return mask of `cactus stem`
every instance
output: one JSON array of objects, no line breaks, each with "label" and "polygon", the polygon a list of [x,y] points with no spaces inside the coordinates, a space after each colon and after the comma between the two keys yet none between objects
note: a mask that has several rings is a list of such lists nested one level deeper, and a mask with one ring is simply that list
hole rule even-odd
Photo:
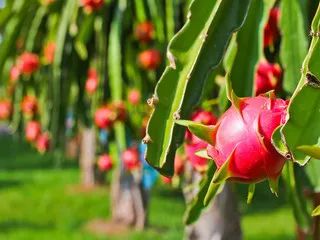
[{"label": "cactus stem", "polygon": [[142,140],[143,144],[148,144],[152,142],[152,141],[151,137],[147,134],[146,135]]},{"label": "cactus stem", "polygon": [[169,61],[170,64],[169,67],[175,70],[176,68],[175,58],[173,54],[168,50],[167,53],[167,57]]},{"label": "cactus stem", "polygon": [[154,94],[152,97],[147,100],[147,104],[151,107],[154,108],[157,104],[159,102],[159,98]]},{"label": "cactus stem", "polygon": [[187,19],[191,20],[190,19],[192,14],[190,10],[187,14]]},{"label": "cactus stem", "polygon": [[181,118],[180,114],[181,110],[177,110],[179,111],[176,111],[173,115],[174,120],[180,120]]},{"label": "cactus stem", "polygon": [[310,86],[316,88],[320,88],[320,82],[318,78],[314,75],[312,73],[308,72],[306,75],[307,83]]},{"label": "cactus stem", "polygon": [[319,31],[315,31],[311,30],[309,35],[312,37],[320,37],[320,32]]},{"label": "cactus stem", "polygon": [[204,32],[201,36],[202,41],[205,42],[206,39],[208,35],[206,31],[205,34]]}]

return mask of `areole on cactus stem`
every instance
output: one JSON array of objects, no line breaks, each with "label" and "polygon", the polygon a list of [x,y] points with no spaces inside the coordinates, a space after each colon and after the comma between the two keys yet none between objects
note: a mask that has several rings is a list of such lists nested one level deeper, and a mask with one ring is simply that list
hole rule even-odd
[{"label": "areole on cactus stem", "polygon": [[221,116],[216,125],[204,125],[190,121],[181,120],[175,121],[179,124],[188,127],[191,133],[208,143],[204,153],[199,153],[213,160],[217,168],[204,201],[204,205],[207,205],[214,195],[221,184],[226,181],[234,181],[251,184],[249,188],[248,202],[251,201],[254,191],[254,184],[264,180],[269,181],[271,191],[277,195],[278,180],[286,160],[283,156],[278,153],[271,142],[272,134],[277,127],[285,123],[287,111],[287,101],[279,99],[272,93],[255,97],[238,98],[231,89],[230,82],[227,81],[228,98],[232,102],[232,106]]}]

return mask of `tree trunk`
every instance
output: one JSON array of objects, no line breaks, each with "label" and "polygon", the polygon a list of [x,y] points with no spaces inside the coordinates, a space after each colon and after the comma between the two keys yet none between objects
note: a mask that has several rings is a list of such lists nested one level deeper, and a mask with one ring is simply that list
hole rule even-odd
[{"label": "tree trunk", "polygon": [[142,230],[146,226],[147,220],[147,211],[149,195],[147,191],[142,188],[140,182],[140,176],[134,176],[133,174],[126,172],[121,168],[114,173],[114,177],[112,183],[112,217],[114,221],[127,226],[133,227],[138,230]]},{"label": "tree trunk", "polygon": [[82,185],[86,187],[90,187],[94,186],[95,182],[94,169],[95,160],[96,144],[95,133],[93,128],[84,128],[82,131],[80,157],[81,180]]},{"label": "tree trunk", "polygon": [[77,135],[70,139],[67,139],[65,149],[65,154],[68,159],[78,159],[79,157],[80,139],[81,138]]},{"label": "tree trunk", "polygon": [[[240,216],[238,210],[237,204],[236,197],[232,190],[231,185],[226,183],[221,193],[217,195],[215,199],[211,204],[201,215],[197,222],[192,225],[186,227],[185,236],[187,240],[242,240],[242,235],[240,223]],[[192,170],[192,182],[195,183],[201,179],[201,175],[193,170]],[[195,196],[195,192],[185,193],[186,201],[191,201],[189,200]]]}]

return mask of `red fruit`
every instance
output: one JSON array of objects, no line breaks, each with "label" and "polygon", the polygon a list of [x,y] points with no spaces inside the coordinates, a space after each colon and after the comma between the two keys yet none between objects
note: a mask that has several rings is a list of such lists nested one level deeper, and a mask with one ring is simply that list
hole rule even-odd
[{"label": "red fruit", "polygon": [[147,43],[151,41],[153,39],[154,33],[154,27],[152,23],[148,21],[141,23],[136,26],[135,31],[135,36],[137,40],[143,43]]},{"label": "red fruit", "polygon": [[20,68],[17,66],[15,65],[11,67],[10,72],[10,81],[11,83],[15,83],[19,78],[21,74]]},{"label": "red fruit", "polygon": [[93,94],[96,90],[98,86],[98,74],[96,70],[92,68],[88,70],[88,79],[87,77],[85,88],[87,93],[89,94]]},{"label": "red fruit", "polygon": [[259,63],[255,77],[255,95],[259,95],[260,94],[265,93],[271,90],[279,91],[281,87],[281,78],[282,72],[280,66],[277,64],[272,64],[266,61],[264,61]]},{"label": "red fruit", "polygon": [[46,63],[51,64],[53,63],[54,59],[56,46],[55,42],[49,42],[45,45],[44,50],[44,58]]},{"label": "red fruit", "polygon": [[108,154],[104,154],[100,156],[99,156],[97,164],[100,171],[105,172],[106,172],[112,169],[113,165],[112,158]]},{"label": "red fruit", "polygon": [[111,103],[110,107],[116,114],[116,120],[119,121],[125,121],[127,113],[126,115],[126,109],[125,105],[123,101],[113,101],[115,102]]},{"label": "red fruit", "polygon": [[22,102],[21,106],[22,112],[26,115],[31,116],[37,113],[38,109],[38,105],[36,97],[30,95],[26,95],[28,96],[25,96]]},{"label": "red fruit", "polygon": [[44,153],[48,151],[50,147],[50,137],[48,133],[42,133],[37,139],[36,147],[37,149],[40,153]]},{"label": "red fruit", "polygon": [[21,72],[21,73],[26,74],[31,74],[36,71],[39,67],[39,57],[35,54],[27,52],[25,52],[18,58],[17,65]]},{"label": "red fruit", "polygon": [[193,168],[199,172],[203,172],[207,170],[208,160],[205,158],[200,157],[194,154],[197,152],[201,150],[206,149],[207,145],[207,143],[203,141],[199,141],[198,143],[194,143],[186,144],[185,147],[185,151],[188,158],[188,159],[193,167]]},{"label": "red fruit", "polygon": [[[197,137],[193,135],[187,130],[185,138],[186,138],[185,150],[188,158],[190,160],[191,164],[197,171],[202,172],[206,170],[207,168],[207,159],[195,155],[195,153],[201,150],[206,149],[207,145],[207,143]],[[213,113],[206,111],[200,109],[194,113],[193,114],[191,118],[193,121],[201,123],[205,125],[214,125],[217,121],[217,119]]]},{"label": "red fruit", "polygon": [[276,180],[280,175],[286,159],[277,152],[271,143],[271,137],[276,127],[285,122],[287,103],[281,99],[271,99],[261,96],[256,97],[240,99],[240,108],[239,110],[233,105],[223,114],[216,126],[216,130],[213,136],[214,146],[208,145],[207,151],[209,156],[213,159],[218,169],[229,159],[228,171],[230,178],[241,182],[252,183],[258,182],[265,179]]},{"label": "red fruit", "polygon": [[25,132],[25,136],[27,141],[31,142],[35,142],[41,133],[41,126],[39,122],[37,121],[29,121],[26,125]]},{"label": "red fruit", "polygon": [[104,0],[81,0],[82,5],[84,8],[85,12],[90,13],[94,11],[98,10],[103,6],[104,2]]},{"label": "red fruit", "polygon": [[184,162],[182,158],[178,153],[175,158],[174,165],[174,171],[176,175],[182,175],[184,171]]},{"label": "red fruit", "polygon": [[172,178],[164,176],[161,175],[161,179],[164,184],[171,184],[172,182]]},{"label": "red fruit", "polygon": [[0,120],[5,120],[9,118],[12,110],[11,102],[8,100],[0,100]]},{"label": "red fruit", "polygon": [[121,157],[124,164],[124,166],[128,171],[134,170],[140,167],[141,163],[140,162],[138,150],[135,148],[128,148],[122,153]]},{"label": "red fruit", "polygon": [[133,105],[138,105],[140,103],[141,95],[139,90],[135,89],[131,89],[128,94],[128,102]]},{"label": "red fruit", "polygon": [[150,50],[146,50],[139,54],[138,59],[139,63],[142,67],[143,68],[147,70],[154,70],[160,65],[161,61],[161,55],[159,51],[155,49],[148,49]]},{"label": "red fruit", "polygon": [[95,113],[95,122],[96,126],[103,129],[106,128],[110,128],[113,124],[116,118],[116,113],[110,109],[111,108],[107,106],[103,106],[99,108],[98,108]]},{"label": "red fruit", "polygon": [[265,25],[264,32],[264,47],[268,47],[274,45],[275,41],[276,42],[280,35],[280,30],[279,32],[278,24],[280,16],[280,12],[279,8],[276,7],[270,10],[269,17],[267,24]]}]

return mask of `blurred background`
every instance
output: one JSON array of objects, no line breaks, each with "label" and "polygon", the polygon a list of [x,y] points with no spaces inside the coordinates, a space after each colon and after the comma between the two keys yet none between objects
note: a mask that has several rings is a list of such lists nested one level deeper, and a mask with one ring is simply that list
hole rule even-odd
[{"label": "blurred background", "polygon": [[[201,175],[201,170],[190,162],[182,147],[179,151],[175,176],[169,179],[158,175],[144,160],[145,145],[140,142],[144,138],[147,121],[156,98],[153,94],[154,88],[167,63],[166,51],[169,41],[185,22],[191,0],[0,0],[0,179],[0,239],[14,240],[19,239],[151,239],[168,240],[183,239],[185,232],[183,217],[186,206],[186,191],[181,190],[190,184],[187,177],[195,173]],[[246,203],[247,187],[240,185],[234,188],[236,204],[240,213],[243,239],[258,240],[287,240],[295,238],[296,226],[284,187],[285,183],[280,182],[280,197],[274,197],[266,183],[259,183],[251,206]],[[215,74],[213,84],[207,90],[206,100],[198,109],[211,110],[215,104],[225,110],[227,103],[216,101],[222,81],[221,69]],[[268,54],[272,57],[280,44],[276,41]]]}]

